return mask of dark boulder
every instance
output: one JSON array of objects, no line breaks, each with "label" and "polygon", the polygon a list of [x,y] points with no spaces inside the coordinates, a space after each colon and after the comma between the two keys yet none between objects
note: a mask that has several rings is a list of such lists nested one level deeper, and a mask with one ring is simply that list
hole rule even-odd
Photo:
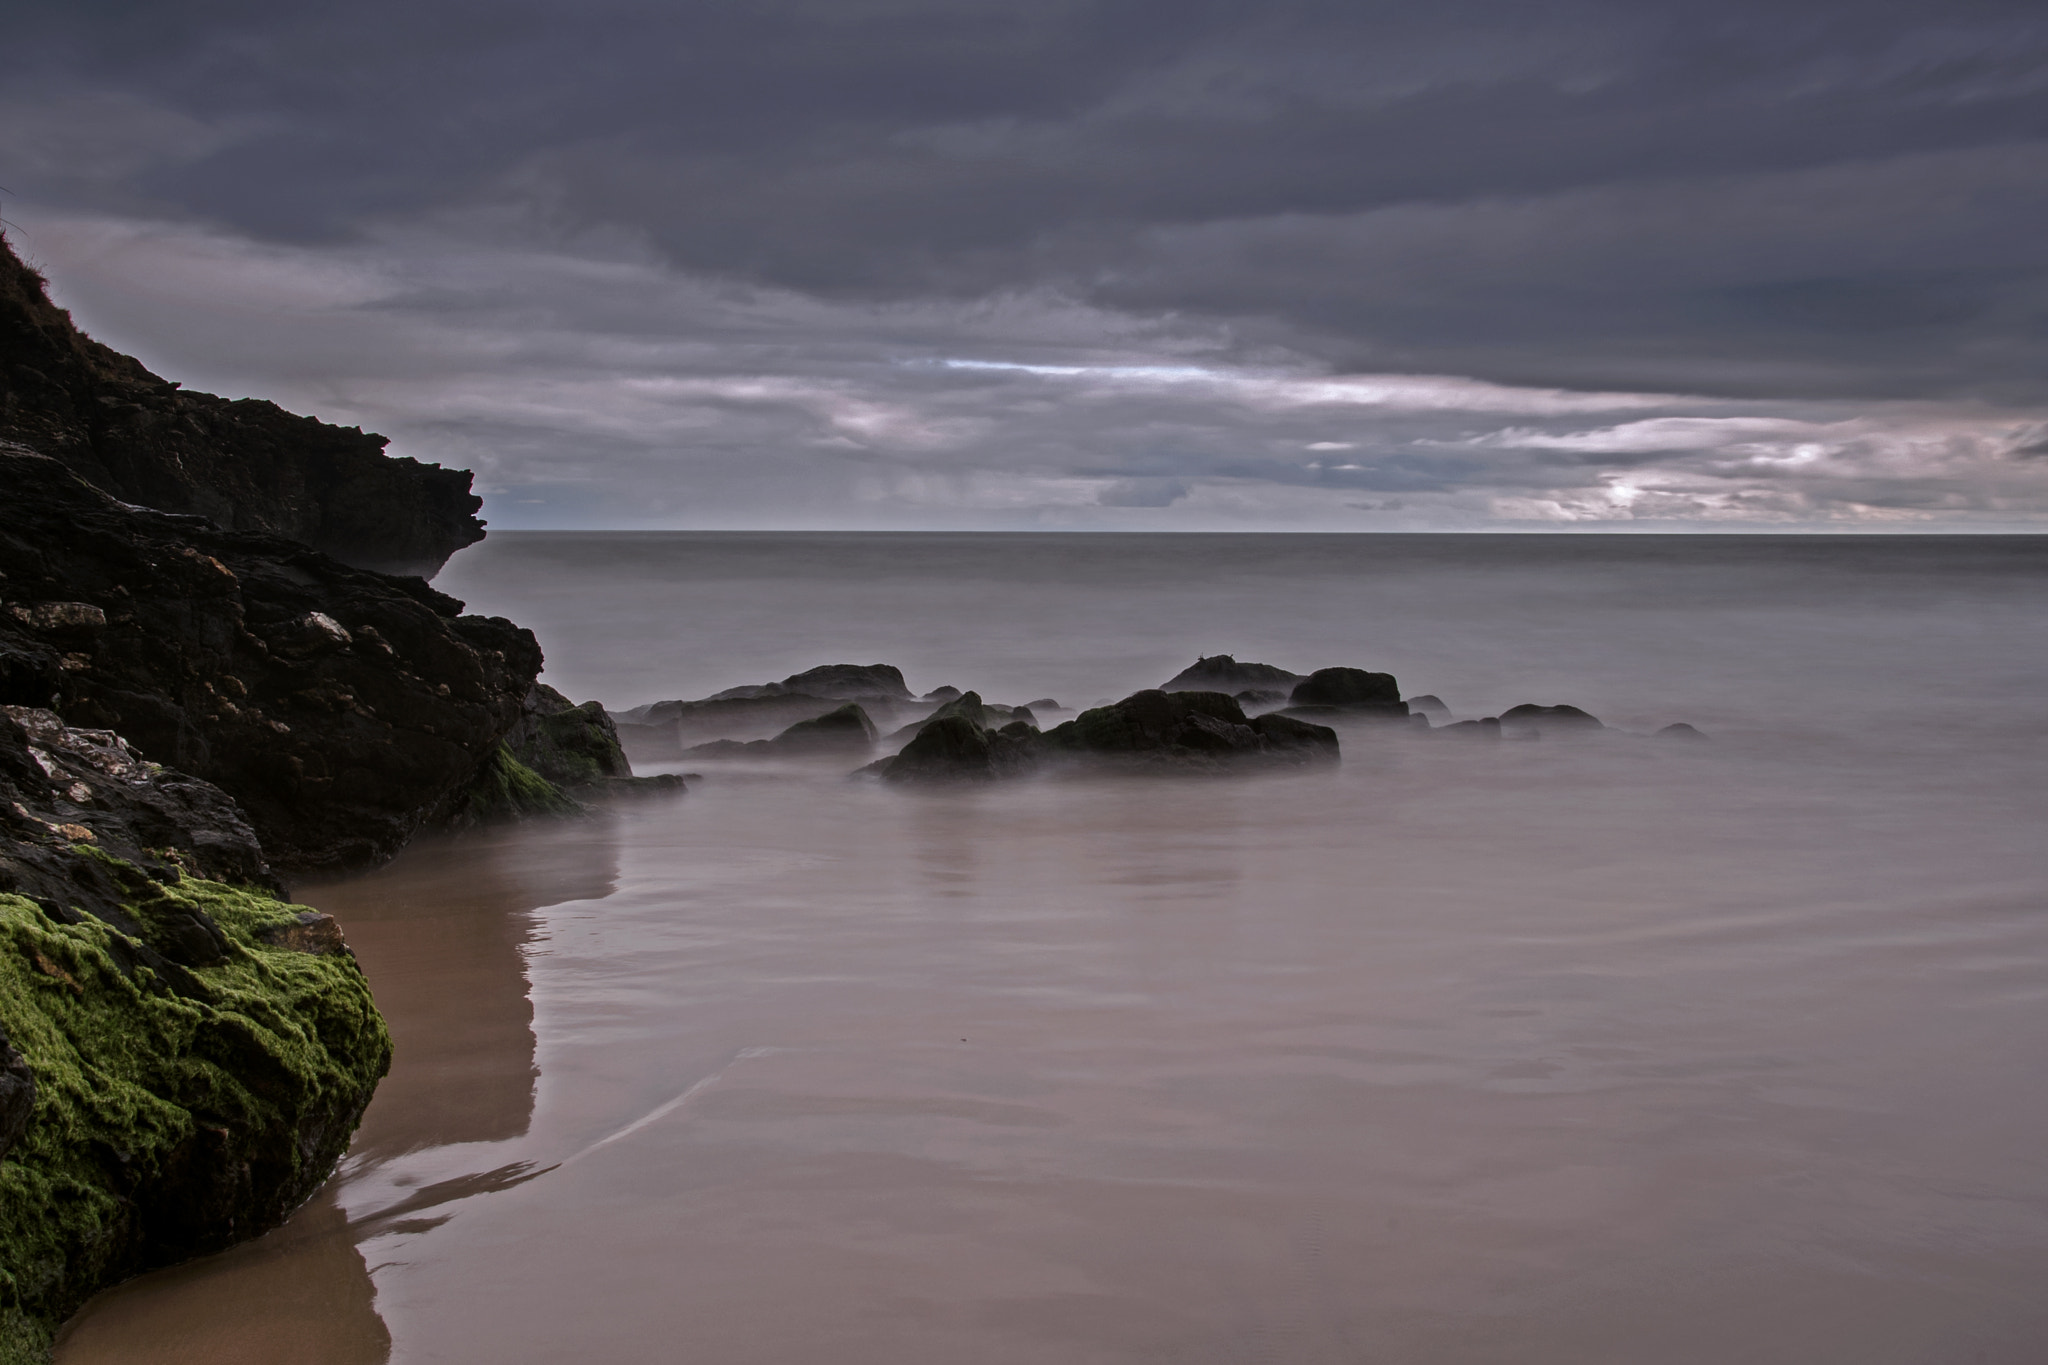
[{"label": "dark boulder", "polygon": [[1104,707],[1092,709],[1044,734],[1042,741],[1046,754],[1116,767],[1201,770],[1248,764],[1292,764],[1334,760],[1338,755],[1337,737],[1330,728],[1275,714],[1248,719],[1234,698],[1219,692],[1147,690]]},{"label": "dark boulder", "polygon": [[1159,690],[1169,692],[1196,691],[1232,694],[1250,689],[1283,691],[1292,687],[1301,675],[1270,665],[1253,662],[1240,662],[1230,655],[1198,657],[1195,663],[1162,685]]},{"label": "dark boulder", "polygon": [[915,712],[916,706],[897,668],[889,665],[830,664],[814,668],[779,682],[738,686],[698,700],[666,700],[623,710],[614,717],[619,738],[627,753],[641,761],[672,761],[707,741],[719,740],[748,741],[772,738],[794,724],[823,716],[849,702],[858,703],[870,718],[879,716],[892,725],[901,708]]},{"label": "dark boulder", "polygon": [[1431,724],[1441,725],[1450,721],[1452,714],[1446,704],[1439,698],[1431,694],[1424,694],[1406,699],[1406,705],[1410,714],[1417,714],[1427,717]]},{"label": "dark boulder", "polygon": [[1595,718],[1581,709],[1567,705],[1543,706],[1525,703],[1503,712],[1499,718],[1502,736],[1511,739],[1526,739],[1576,737],[1602,731],[1605,727]]},{"label": "dark boulder", "polygon": [[393,853],[444,803],[490,763],[517,720],[543,660],[532,634],[502,619],[460,615],[462,604],[413,579],[360,571],[295,543],[118,503],[49,457],[0,445],[0,485],[8,489],[7,515],[0,523],[0,657],[17,699],[58,711],[69,725],[118,731],[143,757],[215,783],[241,806],[274,864],[293,869],[333,868],[375,861]]},{"label": "dark boulder", "polygon": [[1007,709],[987,706],[978,692],[968,691],[942,703],[928,715],[900,728],[887,737],[891,743],[905,742],[935,721],[952,718],[963,718],[978,729],[990,729],[999,711],[1003,712],[1002,718],[1007,719]]},{"label": "dark boulder", "polygon": [[897,756],[883,760],[869,769],[886,781],[897,783],[984,781],[1023,773],[1035,765],[1036,749],[1032,735],[991,731],[956,713],[925,724]]},{"label": "dark boulder", "polygon": [[878,732],[860,705],[848,702],[825,715],[791,725],[773,738],[750,741],[717,740],[694,746],[685,752],[694,757],[764,757],[849,756],[866,753],[874,747]]},{"label": "dark boulder", "polygon": [[946,684],[923,695],[921,700],[930,702],[943,703],[957,698],[962,695],[962,690]]},{"label": "dark boulder", "polygon": [[845,704],[834,699],[800,694],[779,693],[748,697],[723,696],[695,701],[663,701],[621,712],[615,718],[615,729],[626,752],[635,761],[668,761],[679,757],[692,746],[715,739],[746,740],[770,738],[799,721],[814,719]]},{"label": "dark boulder", "polygon": [[876,728],[860,705],[850,702],[825,715],[793,725],[766,743],[777,753],[800,754],[840,754],[869,751],[877,740]]},{"label": "dark boulder", "polygon": [[1434,729],[1433,734],[1461,740],[1477,740],[1498,741],[1501,736],[1501,724],[1498,718],[1459,721]]},{"label": "dark boulder", "polygon": [[431,576],[455,551],[484,537],[470,473],[385,455],[385,438],[291,414],[269,402],[182,391],[133,360],[85,337],[48,298],[42,281],[0,237],[0,435],[52,455],[99,489],[128,503],[207,517],[222,527],[286,536],[357,567]]},{"label": "dark boulder", "polygon": [[1294,687],[1289,697],[1290,707],[1333,707],[1366,712],[1405,716],[1408,708],[1401,699],[1398,684],[1393,675],[1352,668],[1337,667],[1317,670]]},{"label": "dark boulder", "polygon": [[913,699],[898,668],[884,664],[856,665],[843,663],[819,666],[784,679],[780,685],[790,692],[837,699],[861,701],[875,697],[904,701]]},{"label": "dark boulder", "polygon": [[1021,709],[1029,710],[1034,713],[1066,710],[1055,700],[1049,697],[1036,699],[1026,703]]},{"label": "dark boulder", "polygon": [[1681,722],[1665,726],[1654,733],[1653,738],[1663,741],[1674,741],[1688,743],[1705,741],[1708,737],[1702,732],[1690,724]]}]

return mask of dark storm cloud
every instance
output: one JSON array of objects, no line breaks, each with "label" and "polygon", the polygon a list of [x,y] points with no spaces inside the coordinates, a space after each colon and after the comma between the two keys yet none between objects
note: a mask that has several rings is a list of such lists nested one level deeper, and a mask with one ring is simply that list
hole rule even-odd
[{"label": "dark storm cloud", "polygon": [[[2039,468],[2005,454],[2048,386],[2048,15],[2036,4],[1860,0],[1217,4],[1191,0],[748,0],[744,3],[156,3],[54,5],[12,20],[0,61],[0,179],[33,224],[152,223],[161,250],[230,251],[321,315],[273,362],[221,324],[229,370],[254,376],[296,363],[326,374],[332,401],[490,467],[591,484],[686,439],[705,487],[802,486],[840,497],[847,466],[887,464],[922,495],[1034,479],[1093,507],[1192,509],[1214,488],[1359,490],[1504,498],[1625,510],[1652,495],[1614,482],[1682,458],[1753,490],[1669,493],[1737,511],[1767,503],[1808,465],[1726,455],[1725,428],[1682,428],[1690,455],[1598,433],[1643,414],[1531,419],[1274,396],[1321,373],[1451,374],[1512,386],[1695,396],[1650,403],[1669,417],[1808,422],[1867,454],[1853,404],[1884,402],[1938,497],[1889,464],[1903,503],[2023,510],[2033,495],[1973,470]],[[1095,371],[998,375],[903,367],[945,356]],[[75,240],[45,245],[83,298],[106,263]],[[1950,402],[1965,460],[1895,405]],[[1238,378],[1159,384],[1124,370],[1176,359]],[[402,352],[443,387],[401,400],[387,358]],[[1875,466],[1834,488],[1860,506],[1889,507]],[[835,439],[851,443],[836,465],[758,474]],[[102,314],[150,327],[105,288]],[[455,415],[488,390],[493,411]]]}]

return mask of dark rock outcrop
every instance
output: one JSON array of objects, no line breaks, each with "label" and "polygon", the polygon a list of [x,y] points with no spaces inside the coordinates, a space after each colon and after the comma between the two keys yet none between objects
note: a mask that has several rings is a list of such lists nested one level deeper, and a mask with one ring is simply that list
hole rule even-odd
[{"label": "dark rock outcrop", "polygon": [[878,732],[860,705],[849,702],[822,716],[794,724],[771,739],[742,742],[722,739],[695,746],[685,752],[696,757],[793,757],[824,756],[847,757],[865,754],[874,747]]},{"label": "dark rock outcrop", "polygon": [[1407,706],[1401,699],[1398,683],[1393,675],[1346,667],[1318,669],[1294,687],[1289,698],[1291,707],[1328,707],[1403,716],[1407,715]]},{"label": "dark rock outcrop", "polygon": [[1199,691],[1233,694],[1248,690],[1287,691],[1299,681],[1301,675],[1270,665],[1253,662],[1240,662],[1230,655],[1198,657],[1195,663],[1165,683],[1159,690],[1170,692]]},{"label": "dark rock outcrop", "polygon": [[983,780],[1020,774],[1042,767],[1135,772],[1214,773],[1261,766],[1306,764],[1337,759],[1339,742],[1331,729],[1276,714],[1248,719],[1232,697],[1214,692],[1149,690],[1085,712],[1043,734],[1024,720],[1013,720],[994,731],[975,717],[986,714],[974,693],[963,694],[952,712],[926,721],[896,757],[870,765],[866,772],[892,782]]},{"label": "dark rock outcrop", "polygon": [[[684,778],[673,774],[636,777],[619,738],[615,721],[596,700],[577,704],[552,687],[536,681],[526,697],[520,717],[505,740],[506,754],[538,779],[572,800],[595,795],[619,795],[684,790]],[[530,802],[512,814],[549,813],[560,806],[550,801],[534,807]],[[517,781],[517,775],[507,770],[507,781]]]},{"label": "dark rock outcrop", "polygon": [[1680,722],[1667,725],[1656,731],[1652,737],[1658,740],[1688,743],[1705,741],[1708,737],[1695,727],[1687,723]]},{"label": "dark rock outcrop", "polygon": [[1417,714],[1427,717],[1431,723],[1440,725],[1449,722],[1452,718],[1452,714],[1446,704],[1439,698],[1431,694],[1423,694],[1406,699],[1406,705],[1410,714]]},{"label": "dark rock outcrop", "polygon": [[852,701],[882,698],[894,701],[909,701],[913,699],[898,668],[884,664],[859,665],[830,663],[785,678],[780,685],[786,692]]},{"label": "dark rock outcrop", "polygon": [[846,703],[833,699],[808,695],[779,693],[748,697],[721,696],[695,701],[663,701],[621,712],[614,717],[616,732],[627,754],[636,761],[660,762],[677,759],[696,744],[719,739],[739,741],[772,738],[793,724],[824,715]]},{"label": "dark rock outcrop", "polygon": [[454,551],[484,537],[469,473],[387,456],[385,438],[291,414],[267,401],[226,399],[181,390],[137,362],[85,337],[48,298],[42,281],[0,237],[0,435],[51,455],[103,491],[128,503],[207,517],[225,528],[274,534],[302,542],[353,566],[431,577]]},{"label": "dark rock outcrop", "polygon": [[1045,753],[1121,768],[1197,771],[1256,765],[1290,765],[1335,760],[1340,752],[1335,732],[1327,727],[1276,714],[1247,718],[1234,697],[1218,692],[1149,690],[1086,712],[1043,735]]},{"label": "dark rock outcrop", "polygon": [[962,714],[952,714],[927,723],[895,757],[881,761],[873,769],[883,780],[896,783],[923,783],[991,780],[1028,771],[1037,763],[1038,747],[1033,734],[991,731]]},{"label": "dark rock outcrop", "polygon": [[332,1171],[390,1058],[390,1043],[356,963],[329,917],[281,902],[250,825],[218,788],[144,760],[112,733],[68,727],[51,712],[10,707],[0,717],[0,1157],[0,1359],[41,1360],[56,1324],[99,1289],[140,1272],[220,1249],[277,1225]]},{"label": "dark rock outcrop", "polygon": [[462,604],[414,580],[354,569],[296,543],[119,503],[46,456],[0,444],[0,484],[9,491],[0,555],[0,702],[54,709],[71,725],[117,731],[142,757],[213,782],[238,802],[274,863],[290,869],[334,868],[386,858],[492,760],[516,721],[543,660],[531,633],[501,619],[460,615]]},{"label": "dark rock outcrop", "polygon": [[778,682],[737,686],[698,700],[666,700],[623,710],[616,715],[617,733],[627,753],[642,761],[672,761],[712,740],[744,742],[773,738],[793,724],[822,717],[849,702],[859,704],[867,716],[892,726],[902,714],[920,710],[896,667],[888,665],[828,664],[801,672]]},{"label": "dark rock outcrop", "polygon": [[1581,709],[1567,705],[1544,706],[1525,704],[1508,709],[1498,718],[1503,738],[1513,739],[1534,739],[1546,737],[1577,737],[1601,731],[1605,728],[1597,719]]}]

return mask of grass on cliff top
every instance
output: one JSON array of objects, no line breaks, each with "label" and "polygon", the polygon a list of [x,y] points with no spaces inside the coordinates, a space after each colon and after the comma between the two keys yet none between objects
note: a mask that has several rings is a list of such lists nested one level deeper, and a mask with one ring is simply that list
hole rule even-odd
[{"label": "grass on cliff top", "polygon": [[[195,971],[213,998],[203,1002],[174,995],[146,966],[124,977],[109,949],[117,932],[95,919],[66,926],[23,897],[0,894],[0,1023],[34,1072],[37,1100],[28,1128],[0,1162],[0,1365],[40,1365],[54,1327],[91,1292],[140,1268],[118,1258],[133,1255],[135,1207],[123,1188],[159,1175],[213,1141],[233,1147],[239,1135],[301,1131],[309,1112],[355,1111],[389,1064],[390,1040],[357,963],[347,955],[319,956],[267,946],[258,935],[301,909],[250,890],[188,878],[160,892],[202,908],[223,928],[232,945],[225,963]],[[321,1159],[288,1141],[265,1155],[291,1164]]]}]

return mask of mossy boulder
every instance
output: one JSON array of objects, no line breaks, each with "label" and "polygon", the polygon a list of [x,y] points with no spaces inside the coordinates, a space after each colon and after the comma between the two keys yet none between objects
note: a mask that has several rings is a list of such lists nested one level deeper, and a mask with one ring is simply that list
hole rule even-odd
[{"label": "mossy boulder", "polygon": [[501,743],[472,781],[448,802],[437,822],[450,828],[461,829],[518,818],[575,814],[586,809],[580,803],[514,756],[509,747]]},{"label": "mossy boulder", "polygon": [[599,702],[574,703],[555,688],[536,682],[529,693],[521,719],[506,738],[507,747],[518,761],[548,782],[565,789],[601,784],[608,779],[630,777],[633,771],[620,742],[615,722]]},{"label": "mossy boulder", "polygon": [[[186,877],[174,882],[144,877],[154,901],[219,930],[217,959],[167,975],[139,961],[137,943],[100,918],[19,894],[0,894],[0,1105],[16,1131],[0,1153],[0,1365],[44,1362],[55,1327],[97,1290],[142,1272],[221,1249],[276,1226],[327,1179],[390,1059],[391,1043],[360,970],[326,917],[250,888]],[[108,858],[81,845],[73,856]]]}]

